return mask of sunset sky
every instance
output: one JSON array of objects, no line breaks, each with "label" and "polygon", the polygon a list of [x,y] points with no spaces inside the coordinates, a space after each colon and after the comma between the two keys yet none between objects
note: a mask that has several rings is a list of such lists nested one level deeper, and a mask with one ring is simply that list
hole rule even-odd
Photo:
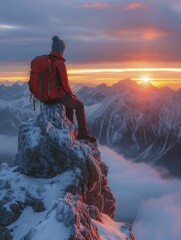
[{"label": "sunset sky", "polygon": [[21,80],[28,80],[29,67],[31,59],[38,55],[49,53],[51,45],[51,37],[56,34],[65,40],[67,46],[65,56],[70,80],[77,82],[88,82],[98,84],[103,82],[111,84],[124,78],[130,78],[139,82],[146,79],[156,86],[169,86],[176,89],[181,87],[181,0],[143,0],[139,1],[127,0],[92,1],[70,0],[63,1],[59,0],[1,0],[0,15],[0,81],[8,80],[12,81]]}]

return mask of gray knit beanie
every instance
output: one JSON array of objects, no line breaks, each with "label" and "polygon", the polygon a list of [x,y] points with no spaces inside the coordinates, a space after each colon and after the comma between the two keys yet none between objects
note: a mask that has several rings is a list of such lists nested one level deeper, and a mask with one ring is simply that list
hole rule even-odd
[{"label": "gray knit beanie", "polygon": [[52,39],[53,40],[51,49],[53,50],[51,51],[55,51],[60,54],[64,52],[65,48],[66,45],[65,45],[64,41],[57,36],[53,36]]}]

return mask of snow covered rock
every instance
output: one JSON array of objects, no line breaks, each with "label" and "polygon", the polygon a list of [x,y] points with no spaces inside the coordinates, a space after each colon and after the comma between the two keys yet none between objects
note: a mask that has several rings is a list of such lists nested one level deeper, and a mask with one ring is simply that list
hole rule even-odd
[{"label": "snow covered rock", "polygon": [[71,155],[70,150],[73,145],[75,141],[73,124],[68,121],[63,110],[60,105],[45,105],[43,110],[38,116],[38,117],[31,120],[22,124],[19,131],[18,150],[17,159],[20,172],[29,175],[37,177],[42,177],[46,178],[54,176],[63,172],[67,169],[71,167]]},{"label": "snow covered rock", "polygon": [[[105,232],[106,225],[103,221],[103,213],[113,219],[116,205],[114,196],[108,186],[108,167],[101,161],[101,157],[97,143],[92,144],[82,141],[76,141],[74,134],[74,125],[66,118],[64,108],[59,104],[55,105],[46,105],[36,119],[32,119],[21,125],[19,133],[18,152],[16,158],[16,162],[14,167],[9,167],[3,164],[0,170],[0,239],[7,240],[60,240],[58,239],[66,240],[70,239],[77,240],[89,240],[112,239],[108,233],[107,238],[101,238],[101,228]],[[119,229],[119,234],[116,238],[121,240],[134,239],[131,227],[123,223]]]}]

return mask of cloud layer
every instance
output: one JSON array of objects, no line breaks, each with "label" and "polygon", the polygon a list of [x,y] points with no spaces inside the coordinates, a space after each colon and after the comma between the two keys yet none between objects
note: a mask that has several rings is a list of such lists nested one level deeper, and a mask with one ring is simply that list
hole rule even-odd
[{"label": "cloud layer", "polygon": [[135,2],[128,0],[119,1],[115,0],[111,1],[94,1],[72,0],[62,1],[54,0],[50,2],[41,0],[39,1],[25,1],[21,0],[15,1],[10,0],[9,5],[6,0],[1,0],[0,17],[0,51],[1,52],[0,61],[28,61],[34,56],[38,54],[45,53],[50,50],[52,35],[56,34],[64,38],[67,44],[67,50],[66,55],[69,61],[73,63],[112,62],[139,61],[174,62],[178,63],[181,59],[180,43],[181,39],[180,24],[181,18],[179,1],[159,0],[161,1],[142,0]]},{"label": "cloud layer", "polygon": [[181,192],[180,188],[181,180],[177,179],[169,179],[165,170],[161,170],[162,178],[158,171],[143,163],[134,163],[125,159],[111,150],[102,146],[101,150],[103,161],[107,163],[110,168],[109,180],[111,189],[113,190],[117,200],[117,208],[116,219],[120,221],[134,221],[134,230],[139,240],[171,240],[179,240],[181,233],[181,204],[180,200],[181,196]]},{"label": "cloud layer", "polygon": [[17,138],[19,137],[15,136],[11,136],[5,135],[0,134],[0,141],[1,145],[0,150],[0,164],[4,162],[7,162],[11,164],[17,152],[18,148],[17,143]]}]

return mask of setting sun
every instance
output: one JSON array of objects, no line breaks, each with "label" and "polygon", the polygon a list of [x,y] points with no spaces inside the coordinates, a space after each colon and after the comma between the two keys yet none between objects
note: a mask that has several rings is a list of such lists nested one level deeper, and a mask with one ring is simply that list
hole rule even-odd
[{"label": "setting sun", "polygon": [[151,81],[152,80],[148,77],[143,77],[142,80],[144,83],[147,83]]}]

